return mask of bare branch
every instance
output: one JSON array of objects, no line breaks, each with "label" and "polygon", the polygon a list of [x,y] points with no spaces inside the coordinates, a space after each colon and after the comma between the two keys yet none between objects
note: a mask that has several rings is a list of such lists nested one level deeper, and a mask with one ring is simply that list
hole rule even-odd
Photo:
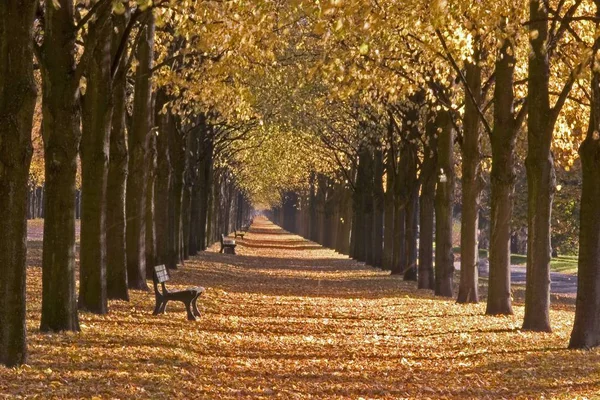
[{"label": "bare branch", "polygon": [[459,76],[468,94],[476,109],[485,128],[489,135],[493,134],[492,133],[492,129],[481,109],[478,104],[476,99],[467,82],[466,78],[450,52],[446,42],[442,35],[440,30],[436,29],[436,34],[440,41],[444,50],[448,56],[451,64]]}]

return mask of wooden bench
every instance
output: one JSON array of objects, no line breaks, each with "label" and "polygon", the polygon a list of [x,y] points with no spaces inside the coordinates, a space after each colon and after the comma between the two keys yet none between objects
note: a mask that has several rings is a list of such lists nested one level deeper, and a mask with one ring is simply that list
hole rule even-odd
[{"label": "wooden bench", "polygon": [[[188,320],[194,321],[198,317],[201,315],[197,307],[197,300],[200,295],[206,291],[203,287],[196,287],[178,291],[168,291],[164,283],[170,279],[165,265],[156,265],[154,269],[153,279],[154,283],[154,288],[156,299],[156,304],[153,315],[164,314],[166,311],[167,303],[171,300],[183,302],[186,307]],[[161,284],[162,292],[157,288],[159,283]]]},{"label": "wooden bench", "polygon": [[244,237],[247,233],[249,229],[249,226],[242,226],[239,231],[234,231],[234,236],[235,238],[240,237],[242,240]]},{"label": "wooden bench", "polygon": [[235,240],[227,238],[224,234],[222,234],[220,244],[221,244],[220,253],[224,253],[228,254],[228,253],[232,254],[236,254],[235,249],[236,245]]}]

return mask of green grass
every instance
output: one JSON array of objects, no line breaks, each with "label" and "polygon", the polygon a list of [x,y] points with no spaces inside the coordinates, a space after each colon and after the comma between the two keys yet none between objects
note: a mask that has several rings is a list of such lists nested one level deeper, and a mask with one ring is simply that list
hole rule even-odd
[{"label": "green grass", "polygon": [[527,263],[527,259],[526,255],[515,254],[511,254],[511,264],[514,265],[524,265]]},{"label": "green grass", "polygon": [[570,274],[576,274],[577,272],[578,260],[578,256],[558,256],[560,257],[553,258],[551,264],[551,270],[554,272],[558,272]]}]

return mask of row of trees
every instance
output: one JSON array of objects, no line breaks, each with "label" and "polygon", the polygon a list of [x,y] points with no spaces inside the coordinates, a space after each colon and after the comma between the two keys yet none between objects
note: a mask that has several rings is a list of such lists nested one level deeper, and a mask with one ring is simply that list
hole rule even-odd
[{"label": "row of trees", "polygon": [[[477,302],[478,229],[483,189],[489,192],[489,289],[486,314],[512,314],[510,279],[510,244],[514,206],[517,161],[522,153],[527,175],[527,276],[524,330],[550,331],[550,300],[551,222],[557,167],[568,170],[581,161],[582,181],[579,244],[579,282],[576,319],[570,346],[578,349],[600,344],[596,290],[600,260],[597,250],[599,232],[597,221],[600,127],[597,119],[599,3],[590,0],[503,2],[416,1],[401,9],[390,2],[365,3],[357,1],[337,2],[312,10],[310,6],[303,7],[308,16],[318,14],[309,30],[322,34],[320,40],[310,37],[294,48],[308,48],[318,56],[310,58],[303,50],[292,55],[307,58],[318,66],[318,83],[298,95],[303,106],[284,105],[298,120],[296,127],[311,130],[329,152],[335,173],[316,173],[303,190],[286,193],[274,216],[287,228],[348,254],[357,259],[419,281],[419,287],[434,289],[437,295],[453,296],[452,213],[454,201],[461,202],[461,225],[459,302]],[[302,80],[301,74],[289,67],[287,74],[295,81]],[[455,198],[455,182],[461,180],[460,198]],[[351,198],[352,216],[346,211]],[[416,227],[420,229],[417,252]],[[527,150],[520,154],[518,144]]]},{"label": "row of trees", "polygon": [[[549,302],[550,225],[557,167],[572,168],[580,146],[582,177],[579,292],[572,347],[591,347],[600,343],[596,286],[600,264],[598,253],[598,116],[598,6],[595,0],[548,0],[476,2],[411,0],[401,7],[393,0],[219,2],[123,0],[73,1],[8,0],[0,5],[0,178],[1,246],[0,326],[0,362],[10,365],[24,361],[25,218],[32,128],[36,97],[35,67],[40,70],[42,132],[44,152],[44,233],[42,330],[77,330],[74,223],[78,157],[81,163],[81,252],[79,306],[93,312],[106,313],[109,281],[119,282],[122,298],[124,271],[130,288],[146,289],[146,254],[156,234],[156,261],[177,266],[186,242],[192,254],[230,224],[231,218],[214,210],[217,204],[244,204],[242,193],[255,206],[270,206],[283,201],[283,224],[360,259],[392,270],[444,296],[453,296],[452,220],[456,181],[461,183],[461,278],[458,297],[460,302],[477,302],[477,247],[482,190],[489,186],[490,282],[487,313],[512,314],[510,291],[510,243],[518,148],[526,144],[528,261],[524,329],[550,331]],[[435,226],[435,266],[432,259]]]},{"label": "row of trees", "polygon": [[[152,265],[163,264],[176,269],[189,257],[247,221],[252,209],[224,160],[243,148],[232,145],[247,133],[248,122],[231,122],[214,107],[175,103],[183,98],[176,83],[159,79],[160,70],[182,68],[205,59],[183,60],[186,38],[175,28],[183,10],[166,2],[100,0],[96,2],[12,0],[0,4],[0,168],[2,221],[0,243],[0,363],[10,366],[25,363],[27,355],[25,326],[26,230],[33,125],[34,117],[41,120],[43,175],[38,168],[31,169],[44,186],[43,205],[36,204],[34,212],[44,217],[41,331],[79,331],[78,310],[101,314],[108,313],[108,299],[129,299],[128,289],[148,290],[147,279],[152,277]],[[81,175],[81,232],[78,294],[76,288],[75,218],[78,168]],[[41,112],[36,114],[36,97],[41,87]],[[156,20],[163,18],[158,32]]]}]

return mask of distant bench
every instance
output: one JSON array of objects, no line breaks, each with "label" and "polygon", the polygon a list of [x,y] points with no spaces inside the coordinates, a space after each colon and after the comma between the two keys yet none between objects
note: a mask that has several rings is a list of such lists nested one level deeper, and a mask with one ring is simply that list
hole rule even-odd
[{"label": "distant bench", "polygon": [[224,234],[222,234],[220,244],[221,244],[220,253],[232,254],[236,254],[235,251],[236,244],[234,239],[227,238]]},{"label": "distant bench", "polygon": [[[186,307],[188,320],[194,321],[198,317],[201,315],[197,307],[197,298],[205,292],[204,287],[196,287],[178,291],[168,291],[164,283],[170,279],[165,265],[158,265],[154,267],[154,288],[156,299],[156,303],[153,315],[164,314],[166,311],[167,302],[171,300],[183,302]],[[159,283],[161,284],[162,292],[157,288]]]},{"label": "distant bench", "polygon": [[247,226],[242,226],[240,230],[239,231],[237,230],[234,231],[234,236],[235,238],[240,237],[242,240],[249,229],[249,225],[245,225]]}]

